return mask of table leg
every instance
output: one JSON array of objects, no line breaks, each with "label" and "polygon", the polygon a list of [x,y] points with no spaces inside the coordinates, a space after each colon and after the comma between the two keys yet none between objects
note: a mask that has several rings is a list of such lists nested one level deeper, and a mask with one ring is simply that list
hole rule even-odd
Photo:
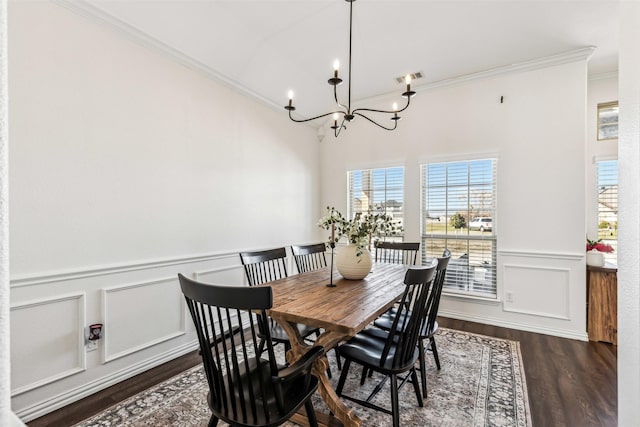
[{"label": "table leg", "polygon": [[[326,354],[329,350],[335,347],[341,341],[349,337],[341,333],[325,330],[317,339],[314,344],[324,346],[324,355],[315,362],[313,368],[313,373],[319,380],[318,392],[328,408],[342,423],[346,427],[357,427],[361,426],[361,421],[352,408],[348,407],[337,395],[330,382],[327,376],[327,371],[329,364]],[[288,334],[291,344],[291,349],[287,356],[287,362],[292,363],[299,359],[311,346],[305,343],[302,339],[295,324],[280,320],[273,316],[273,317]]]}]

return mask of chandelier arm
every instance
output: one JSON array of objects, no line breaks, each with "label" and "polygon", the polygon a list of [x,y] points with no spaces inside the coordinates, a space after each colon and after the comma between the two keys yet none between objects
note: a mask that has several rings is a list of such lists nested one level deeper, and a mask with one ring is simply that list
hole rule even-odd
[{"label": "chandelier arm", "polygon": [[350,110],[349,107],[343,104],[342,104],[338,101],[337,92],[337,85],[334,85],[334,98],[337,105],[343,108],[348,111]]},{"label": "chandelier arm", "polygon": [[336,138],[338,137],[340,133],[343,128],[346,129],[346,125],[345,127],[344,124],[345,120],[344,117],[340,125],[336,130],[334,127],[334,135]]},{"label": "chandelier arm", "polygon": [[307,119],[296,119],[292,117],[291,110],[289,110],[289,118],[293,121],[297,123],[302,123],[311,121],[332,115],[336,113],[341,114],[344,116],[346,114],[342,111],[335,111],[331,112],[321,115]]},{"label": "chandelier arm", "polygon": [[386,130],[391,131],[395,130],[397,126],[397,120],[394,121],[394,126],[391,128],[386,127],[378,123],[372,119],[361,113],[356,112],[356,110],[354,110],[353,114],[357,115],[364,118],[379,127]]},{"label": "chandelier arm", "polygon": [[409,107],[410,103],[410,98],[407,98],[407,104],[402,109],[398,110],[382,110],[366,108],[358,108],[353,111],[353,114],[356,114],[356,112],[361,111],[366,111],[380,113],[385,113],[390,114],[399,113],[405,110]]}]

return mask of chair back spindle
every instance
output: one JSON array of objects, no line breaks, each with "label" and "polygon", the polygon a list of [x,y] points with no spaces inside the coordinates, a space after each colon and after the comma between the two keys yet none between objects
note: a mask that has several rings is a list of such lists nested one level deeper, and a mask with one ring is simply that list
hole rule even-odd
[{"label": "chair back spindle", "polygon": [[325,243],[317,243],[319,244],[303,245],[292,245],[291,248],[298,272],[301,273],[319,269],[327,266],[326,255],[325,256],[326,248]]},{"label": "chair back spindle", "polygon": [[375,262],[383,262],[401,264],[415,265],[417,260],[417,255],[419,251],[420,243],[406,242],[377,242],[375,246]]},{"label": "chair back spindle", "polygon": [[283,247],[268,250],[252,252],[241,252],[240,256],[249,285],[253,286],[287,277],[286,262],[286,249]]}]

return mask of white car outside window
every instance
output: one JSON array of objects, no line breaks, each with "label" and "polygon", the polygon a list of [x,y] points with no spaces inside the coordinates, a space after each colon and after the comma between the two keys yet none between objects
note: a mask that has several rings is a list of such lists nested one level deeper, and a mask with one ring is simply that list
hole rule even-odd
[{"label": "white car outside window", "polygon": [[479,217],[481,218],[476,218],[472,220],[469,224],[469,229],[472,230],[487,231],[491,231],[492,229],[492,218],[484,217]]}]

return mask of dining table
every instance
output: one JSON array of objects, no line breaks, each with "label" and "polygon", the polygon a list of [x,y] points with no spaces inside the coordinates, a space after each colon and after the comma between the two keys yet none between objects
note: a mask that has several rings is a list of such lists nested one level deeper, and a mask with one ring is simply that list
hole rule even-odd
[{"label": "dining table", "polygon": [[[272,287],[273,297],[273,307],[267,312],[288,334],[292,346],[286,356],[288,363],[293,363],[314,346],[320,345],[324,347],[324,355],[314,363],[313,373],[319,380],[318,393],[332,414],[317,413],[319,426],[360,426],[362,422],[353,409],[337,396],[327,375],[328,366],[327,352],[334,348],[342,341],[348,340],[369,325],[379,316],[393,306],[401,296],[404,289],[403,281],[408,265],[374,262],[371,271],[363,280],[347,280],[327,267],[305,273],[294,275],[264,284]],[[321,329],[321,333],[311,345],[300,336],[296,323],[300,323]],[[308,424],[303,412],[295,415],[292,421],[302,425]]]}]

